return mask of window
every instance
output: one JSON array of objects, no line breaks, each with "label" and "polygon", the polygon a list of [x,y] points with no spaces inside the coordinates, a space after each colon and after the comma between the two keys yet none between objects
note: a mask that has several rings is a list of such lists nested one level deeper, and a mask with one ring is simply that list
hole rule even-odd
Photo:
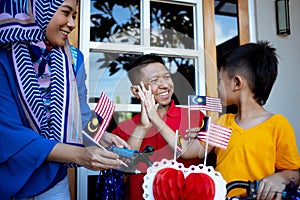
[{"label": "window", "polygon": [[90,0],[90,41],[98,42],[113,43],[132,44],[139,45],[141,37],[140,26],[140,0],[132,0],[129,2],[111,0],[113,1]]},{"label": "window", "polygon": [[[175,85],[174,92],[174,99],[177,104],[187,104],[187,96],[190,94],[200,94],[205,95],[205,75],[203,35],[202,8],[201,1],[197,0],[186,0],[182,1],[174,0],[155,1],[145,0],[133,0],[129,1],[113,0],[87,0],[81,1],[80,10],[80,33],[79,48],[84,53],[87,75],[88,101],[92,110],[95,106],[101,92],[105,92],[116,105],[115,113],[108,129],[112,129],[111,125],[127,119],[130,119],[134,113],[140,111],[140,105],[136,104],[129,88],[131,84],[127,76],[126,65],[130,59],[137,55],[151,53],[155,53],[162,56],[166,65],[170,71]],[[87,181],[89,176],[99,174],[84,168],[77,169],[77,186],[78,190],[77,199],[88,199]]]},{"label": "window", "polygon": [[150,40],[151,46],[171,48],[193,49],[195,48],[194,39],[194,30],[195,26],[194,21],[194,8],[193,4],[183,4],[179,5],[171,2],[169,4],[168,1],[160,2],[150,1],[150,25],[151,29],[150,32],[151,42]]},{"label": "window", "polygon": [[112,0],[91,0],[89,1],[83,1],[81,6],[80,43],[80,49],[84,52],[86,60],[87,76],[88,96],[91,107],[96,103],[101,92],[105,92],[114,102],[117,106],[116,110],[122,110],[127,107],[126,111],[136,111],[139,109],[134,103],[132,95],[129,88],[131,84],[127,77],[126,65],[134,56],[149,53],[156,53],[162,56],[173,77],[175,85],[174,98],[178,104],[187,104],[187,94],[205,94],[205,87],[200,84],[205,82],[204,78],[204,65],[203,36],[201,10],[202,6],[200,1],[194,0],[176,1],[178,0],[166,1],[134,0],[130,1]]},{"label": "window", "polygon": [[222,55],[227,51],[235,47],[239,46],[238,22],[238,15],[237,0],[215,0],[215,35],[216,39],[217,55],[217,61],[219,60],[221,55]]}]

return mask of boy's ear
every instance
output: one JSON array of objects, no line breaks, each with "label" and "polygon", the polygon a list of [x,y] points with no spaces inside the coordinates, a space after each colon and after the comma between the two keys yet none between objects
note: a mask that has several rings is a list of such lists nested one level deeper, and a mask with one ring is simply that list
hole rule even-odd
[{"label": "boy's ear", "polygon": [[238,75],[236,75],[233,80],[234,80],[234,90],[238,90],[242,87],[243,81],[242,77]]},{"label": "boy's ear", "polygon": [[134,96],[139,99],[138,90],[135,86],[131,86],[130,89]]}]

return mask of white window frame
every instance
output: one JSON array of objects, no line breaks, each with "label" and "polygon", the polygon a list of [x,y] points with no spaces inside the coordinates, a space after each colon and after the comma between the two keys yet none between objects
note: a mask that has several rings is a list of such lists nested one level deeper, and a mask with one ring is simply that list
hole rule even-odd
[{"label": "white window frame", "polygon": [[[176,0],[170,0],[166,1],[158,0],[160,1],[154,0],[157,2],[161,2],[179,4],[195,4],[194,20],[195,32],[194,31],[195,41],[195,49],[181,49],[158,47],[150,47],[150,0],[141,0],[141,45],[133,45],[112,43],[98,42],[90,42],[90,23],[86,23],[90,21],[90,0],[81,1],[80,30],[79,49],[83,52],[85,59],[85,63],[87,75],[87,79],[86,84],[89,89],[89,64],[88,60],[90,49],[100,51],[122,53],[147,53],[154,52],[164,56],[173,55],[181,55],[182,57],[191,58],[195,59],[196,74],[195,81],[195,91],[197,94],[204,95],[206,94],[205,88],[205,64],[203,28],[202,1],[200,0],[186,0],[182,1]],[[122,111],[121,108],[123,109],[128,105],[129,108],[124,111],[132,111],[128,109],[132,109],[136,112],[138,108],[136,106],[126,104],[127,105],[120,105],[116,105],[116,111]],[[93,109],[96,103],[90,103],[91,108]]]},{"label": "white window frame", "polygon": [[[179,55],[183,57],[195,59],[195,71],[196,75],[195,80],[195,93],[201,95],[206,95],[205,76],[205,61],[204,38],[203,24],[202,0],[154,0],[152,1],[177,4],[194,5],[194,42],[195,49],[180,49],[157,47],[150,47],[150,0],[140,0],[141,10],[141,45],[132,45],[112,43],[94,42],[90,41],[90,0],[82,0],[80,6],[80,18],[79,49],[83,52],[85,59],[85,65],[87,76],[86,85],[89,89],[89,54],[91,49],[106,52],[129,53],[147,53],[154,52],[163,56],[174,55]],[[89,175],[98,175],[99,171],[92,171],[82,167],[77,169],[77,199],[83,200],[87,199],[87,183]],[[115,111],[136,112],[140,112],[140,105],[128,104],[116,104],[116,108]],[[96,103],[89,103],[91,109],[94,109]],[[126,52],[123,50],[126,49]]]}]

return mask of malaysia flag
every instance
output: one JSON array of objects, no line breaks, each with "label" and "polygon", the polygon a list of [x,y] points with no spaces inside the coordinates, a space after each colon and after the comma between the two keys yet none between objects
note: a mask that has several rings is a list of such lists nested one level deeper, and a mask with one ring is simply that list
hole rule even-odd
[{"label": "malaysia flag", "polygon": [[217,147],[224,149],[226,149],[232,132],[233,131],[229,128],[216,124],[210,122],[210,117],[205,117],[203,120],[202,127],[200,127],[200,129],[198,133],[198,139],[204,142],[208,142],[209,145]]},{"label": "malaysia flag", "polygon": [[192,95],[190,95],[188,96],[189,100],[189,108],[192,110],[204,110],[218,112],[222,112],[222,107],[221,100],[218,98],[206,96]]},{"label": "malaysia flag", "polygon": [[102,92],[99,98],[99,100],[94,110],[97,115],[102,118],[101,124],[99,126],[93,138],[98,142],[100,141],[108,126],[111,120],[115,109],[115,105],[113,103],[104,92]]}]

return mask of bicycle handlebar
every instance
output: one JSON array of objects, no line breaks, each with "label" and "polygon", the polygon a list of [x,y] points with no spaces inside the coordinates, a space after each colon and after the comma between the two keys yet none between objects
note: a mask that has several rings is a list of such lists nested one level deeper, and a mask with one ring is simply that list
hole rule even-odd
[{"label": "bicycle handlebar", "polygon": [[[256,199],[259,182],[260,181],[257,180],[253,181],[235,181],[231,182],[226,185],[227,194],[233,189],[237,188],[241,188],[246,189],[247,193],[246,191],[247,196],[245,197],[234,197],[226,198],[226,200],[252,200]],[[291,182],[287,184],[283,192],[282,193],[282,197],[280,197],[284,200],[300,200],[300,186],[297,186],[292,180]]]},{"label": "bicycle handlebar", "polygon": [[257,191],[259,182],[256,180],[252,182],[250,181],[235,181],[231,182],[226,185],[227,194],[233,189],[238,188],[242,188],[246,189],[247,193],[247,199],[249,200],[256,199],[257,195]]}]

